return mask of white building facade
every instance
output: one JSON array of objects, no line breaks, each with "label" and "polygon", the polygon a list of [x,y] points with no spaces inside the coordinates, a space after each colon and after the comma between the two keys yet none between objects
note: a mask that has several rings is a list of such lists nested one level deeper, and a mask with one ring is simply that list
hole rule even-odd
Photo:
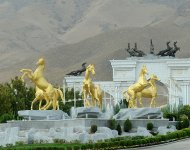
[{"label": "white building facade", "polygon": [[[157,75],[160,80],[165,86],[169,104],[172,105],[186,104],[190,104],[190,59],[186,58],[178,59],[180,58],[160,57],[152,55],[142,57],[131,57],[124,60],[110,60],[111,65],[113,70],[113,81],[106,81],[104,82],[98,81],[94,83],[99,84],[104,91],[105,92],[110,94],[110,99],[113,99],[115,104],[120,101],[123,97],[123,91],[127,90],[129,86],[137,81],[140,71],[143,65],[146,65],[149,75],[147,78],[148,79],[152,73],[153,74]],[[70,76],[72,77],[65,77],[64,82],[67,87],[72,87],[78,89],[76,90],[82,89],[82,82],[85,77],[76,77]],[[108,95],[105,99],[109,99]]]}]

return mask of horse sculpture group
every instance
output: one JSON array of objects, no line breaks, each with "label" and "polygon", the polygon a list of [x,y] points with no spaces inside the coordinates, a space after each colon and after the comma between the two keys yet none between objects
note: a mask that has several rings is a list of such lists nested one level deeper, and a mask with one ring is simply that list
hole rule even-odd
[{"label": "horse sculpture group", "polygon": [[[39,101],[39,110],[46,110],[53,106],[54,111],[59,109],[58,97],[62,97],[61,98],[65,104],[63,94],[61,90],[53,87],[53,85],[49,83],[46,79],[43,74],[45,67],[45,60],[42,58],[40,58],[37,63],[37,67],[35,71],[34,72],[30,69],[23,69],[19,70],[24,74],[20,77],[23,82],[25,76],[29,78],[35,85],[36,92],[35,94],[35,98],[32,102],[31,106],[31,110],[33,110],[33,106],[35,102]],[[140,72],[137,82],[132,85],[124,92],[124,96],[128,100],[129,104],[128,107],[131,108],[136,108],[137,106],[137,99],[139,102],[141,107],[143,107],[142,101],[142,97],[148,98],[152,98],[151,99],[150,107],[156,107],[156,104],[157,90],[155,82],[159,81],[159,80],[156,75],[152,75],[150,79],[148,80],[147,81],[146,76],[148,73],[146,66],[143,66]],[[95,69],[93,64],[90,64],[86,69],[85,76],[83,81],[82,90],[84,101],[84,105],[85,107],[98,106],[102,111],[102,104],[103,92],[99,85],[94,84],[91,78],[91,75],[95,75]],[[42,101],[45,100],[45,105],[42,106]],[[88,98],[91,97],[92,101],[90,102]]]},{"label": "horse sculpture group", "polygon": [[[37,67],[35,71],[34,72],[30,69],[22,69],[19,71],[23,73],[23,76],[22,74],[21,79],[24,83],[24,78],[25,76],[29,78],[35,85],[35,91],[36,89],[35,98],[32,102],[31,106],[31,110],[33,110],[33,106],[35,102],[39,102],[39,110],[46,110],[50,108],[51,107],[53,107],[53,110],[58,110],[59,108],[58,98],[61,97],[61,98],[64,104],[65,103],[63,94],[61,90],[53,87],[53,85],[48,82],[45,78],[43,74],[45,67],[45,60],[42,58],[40,58],[37,63]],[[102,108],[102,102],[103,92],[100,87],[99,85],[95,85],[92,81],[90,77],[91,73],[93,75],[95,74],[95,70],[94,65],[90,64],[86,69],[85,65],[86,63],[83,64],[84,69],[81,72],[86,71],[85,74],[85,78],[83,82],[83,86],[82,88],[83,90],[84,104],[86,107],[99,105],[98,106],[101,110]],[[92,103],[88,100],[88,96],[89,98],[91,95],[92,101]],[[45,105],[42,106],[42,101],[45,100]]]},{"label": "horse sculpture group", "polygon": [[[175,57],[175,54],[178,52],[176,51],[180,51],[180,47],[177,46],[177,41],[175,41],[173,45],[175,46],[173,47],[172,47],[168,44],[170,44],[170,41],[166,42],[166,44],[167,48],[164,50],[159,51],[156,55],[159,56],[166,56]],[[146,55],[142,50],[138,50],[137,48],[137,44],[136,42],[134,48],[130,48],[130,43],[128,43],[128,48],[125,48],[125,50],[129,53],[130,57],[142,57]],[[155,52],[154,51],[154,46],[151,38],[150,43],[150,54],[153,54],[153,56]]]},{"label": "horse sculpture group", "polygon": [[155,82],[159,80],[156,75],[153,74],[149,80],[146,79],[146,75],[148,74],[148,70],[147,70],[146,66],[143,66],[140,72],[139,77],[139,78],[136,83],[128,87],[130,88],[126,89],[128,90],[123,92],[124,96],[129,103],[128,108],[136,108],[137,106],[137,100],[138,100],[141,107],[144,107],[142,101],[142,97],[147,98],[151,98],[150,108],[151,106],[156,107],[156,100],[155,100],[157,96],[157,88]]},{"label": "horse sculpture group", "polygon": [[[52,106],[54,110],[60,109],[59,108],[58,99],[60,96],[64,104],[64,99],[62,91],[59,89],[54,88],[52,84],[51,84],[44,78],[43,74],[45,66],[45,60],[42,58],[40,58],[37,63],[37,68],[34,72],[30,69],[22,69],[20,70],[23,74],[21,78],[22,81],[24,81],[24,77],[26,76],[35,84],[36,88],[35,99],[32,101],[31,110],[33,109],[33,104],[38,101],[40,102],[39,106],[39,110],[46,110],[50,108]],[[46,102],[46,104],[42,107],[41,108],[42,100],[45,100]]]}]

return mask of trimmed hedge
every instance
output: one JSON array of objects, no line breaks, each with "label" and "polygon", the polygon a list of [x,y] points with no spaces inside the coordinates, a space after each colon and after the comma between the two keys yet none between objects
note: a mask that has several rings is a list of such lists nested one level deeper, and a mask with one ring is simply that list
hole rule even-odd
[{"label": "trimmed hedge", "polygon": [[115,130],[116,128],[116,123],[117,123],[115,119],[112,119],[108,120],[108,128],[112,129],[110,130]]},{"label": "trimmed hedge", "polygon": [[130,120],[128,118],[124,123],[124,130],[125,132],[129,132],[132,128],[132,124]]},{"label": "trimmed hedge", "polygon": [[10,146],[9,149],[19,149],[19,148],[24,150],[33,149],[39,149],[37,150],[45,149],[49,150],[56,149],[56,150],[60,149],[64,149],[65,146],[65,148],[67,150],[73,150],[79,149],[83,150],[90,149],[105,149],[109,150],[114,149],[125,149],[131,147],[138,147],[152,145],[167,142],[165,141],[170,141],[177,140],[188,137],[190,137],[190,128],[187,128],[180,130],[170,133],[169,133],[166,135],[159,135],[152,137],[140,137],[142,136],[134,137],[122,137],[114,138],[106,140],[103,142],[93,143],[85,144],[81,144],[72,146],[68,144],[69,145],[64,144],[63,143],[64,146],[63,147],[59,147],[62,145],[61,143],[59,146],[52,147],[52,146],[47,147],[43,147],[43,145],[41,145],[38,147],[34,146],[33,148],[32,144],[30,148],[26,147],[26,149],[23,144],[23,147],[21,147],[17,148],[13,146]]},{"label": "trimmed hedge", "polygon": [[122,130],[120,124],[118,124],[116,128],[117,132],[118,130],[118,135],[121,135],[122,134]]},{"label": "trimmed hedge", "polygon": [[[135,137],[131,138],[132,139],[127,139],[125,140],[123,136],[120,140],[119,138],[114,139],[110,139],[110,141],[107,140],[107,147],[101,147],[102,150],[104,148],[109,149],[114,149],[123,148],[134,147],[145,146],[157,144],[162,143],[167,141],[171,141],[181,139],[186,137],[190,137],[190,128],[186,128],[186,129],[181,130],[170,133],[169,133],[166,135],[159,135],[152,137],[146,137],[140,138],[140,137],[135,139]],[[99,146],[98,148],[100,148]]]},{"label": "trimmed hedge", "polygon": [[91,133],[95,133],[97,130],[97,125],[91,125],[90,132]]},{"label": "trimmed hedge", "polygon": [[153,127],[153,123],[149,122],[148,124],[147,122],[147,130],[152,130],[154,126]]}]

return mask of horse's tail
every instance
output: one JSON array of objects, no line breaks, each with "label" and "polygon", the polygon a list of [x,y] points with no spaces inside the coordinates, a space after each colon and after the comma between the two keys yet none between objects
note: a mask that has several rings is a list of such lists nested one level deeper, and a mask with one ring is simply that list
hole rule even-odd
[{"label": "horse's tail", "polygon": [[61,88],[57,89],[57,91],[59,94],[63,102],[64,105],[65,103],[65,101],[63,93],[60,89]]},{"label": "horse's tail", "polygon": [[103,91],[100,86],[101,85],[96,85],[96,87],[95,87],[98,97],[102,98],[103,96]]},{"label": "horse's tail", "polygon": [[126,90],[125,92],[124,90],[123,95],[127,102],[129,102],[129,96]]},{"label": "horse's tail", "polygon": [[100,86],[101,85],[96,85],[96,88],[97,96],[100,108],[102,111],[102,107],[103,101],[102,103],[103,95],[103,91]]}]

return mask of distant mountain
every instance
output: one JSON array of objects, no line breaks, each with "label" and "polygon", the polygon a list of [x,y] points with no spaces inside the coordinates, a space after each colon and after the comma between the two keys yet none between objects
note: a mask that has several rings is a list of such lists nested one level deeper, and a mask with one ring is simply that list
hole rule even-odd
[{"label": "distant mountain", "polygon": [[96,70],[96,80],[111,80],[112,74],[111,66],[108,59],[124,59],[129,56],[124,49],[127,47],[127,43],[130,42],[132,46],[137,41],[138,48],[149,53],[150,40],[152,37],[156,52],[166,48],[165,42],[169,40],[173,42],[177,40],[181,50],[177,55],[179,57],[190,57],[189,49],[190,45],[190,0],[184,0],[115,0],[30,0],[0,0],[0,50],[1,54],[0,59],[0,82],[8,81],[16,75],[20,75],[19,68],[35,68],[35,63],[40,56],[46,57],[47,63],[46,76],[53,84],[62,84],[62,80],[66,73],[79,68],[83,62],[94,63]]}]

